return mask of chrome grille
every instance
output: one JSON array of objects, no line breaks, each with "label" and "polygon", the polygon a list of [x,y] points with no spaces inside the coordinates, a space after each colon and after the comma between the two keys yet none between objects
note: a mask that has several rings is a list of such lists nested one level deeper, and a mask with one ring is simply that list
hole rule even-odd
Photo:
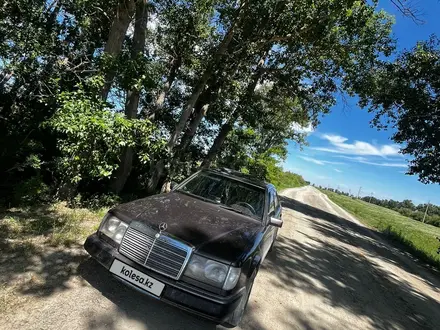
[{"label": "chrome grille", "polygon": [[145,267],[167,276],[177,279],[179,278],[190,256],[192,249],[188,246],[176,240],[162,234],[158,235],[155,231],[149,228],[140,231],[130,226],[126,232],[120,246],[119,251],[122,254]]}]

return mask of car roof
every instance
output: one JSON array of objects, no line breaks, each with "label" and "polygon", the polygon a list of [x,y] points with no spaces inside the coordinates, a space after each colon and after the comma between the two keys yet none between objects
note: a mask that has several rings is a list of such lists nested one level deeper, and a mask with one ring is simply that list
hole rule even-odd
[{"label": "car roof", "polygon": [[217,168],[215,169],[206,169],[201,171],[204,172],[208,172],[218,174],[229,177],[233,178],[242,182],[246,183],[263,188],[271,188],[276,189],[273,185],[262,180],[260,180],[250,175],[234,170],[226,168]]}]

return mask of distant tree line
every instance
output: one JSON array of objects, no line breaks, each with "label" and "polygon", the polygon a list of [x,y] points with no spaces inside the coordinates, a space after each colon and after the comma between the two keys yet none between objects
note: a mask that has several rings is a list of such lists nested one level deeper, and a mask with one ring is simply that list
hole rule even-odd
[{"label": "distant tree line", "polygon": [[[425,223],[440,227],[440,206],[425,203],[416,205],[411,200],[407,199],[402,201],[398,201],[391,199],[380,199],[373,196],[365,196],[360,198],[361,200],[393,210],[398,212],[404,216],[411,218],[417,221],[423,221],[424,215],[428,206],[428,211],[425,219]],[[327,188],[319,186],[319,188],[327,190],[353,198],[357,197],[346,192],[331,188]]]}]

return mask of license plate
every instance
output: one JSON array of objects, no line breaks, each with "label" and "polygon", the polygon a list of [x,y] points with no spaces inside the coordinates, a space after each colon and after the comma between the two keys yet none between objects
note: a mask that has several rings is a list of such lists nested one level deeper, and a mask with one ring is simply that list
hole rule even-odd
[{"label": "license plate", "polygon": [[159,297],[166,285],[149,276],[139,271],[116,259],[115,259],[110,269],[110,272],[116,275],[142,289]]}]

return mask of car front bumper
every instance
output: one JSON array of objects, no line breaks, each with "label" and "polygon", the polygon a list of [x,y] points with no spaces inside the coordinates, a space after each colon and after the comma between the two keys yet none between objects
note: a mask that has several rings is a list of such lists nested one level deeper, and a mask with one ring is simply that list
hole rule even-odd
[{"label": "car front bumper", "polygon": [[125,284],[145,294],[182,309],[219,323],[226,321],[231,313],[235,310],[240,301],[243,291],[240,291],[230,296],[221,296],[181,281],[174,280],[143,267],[129,259],[119,253],[118,249],[101,238],[95,233],[88,237],[84,244],[85,250],[104,267],[109,270],[114,260],[116,259],[152,277],[165,284],[165,287],[160,297],[155,296],[131,284],[118,276],[111,274],[116,278]]}]

